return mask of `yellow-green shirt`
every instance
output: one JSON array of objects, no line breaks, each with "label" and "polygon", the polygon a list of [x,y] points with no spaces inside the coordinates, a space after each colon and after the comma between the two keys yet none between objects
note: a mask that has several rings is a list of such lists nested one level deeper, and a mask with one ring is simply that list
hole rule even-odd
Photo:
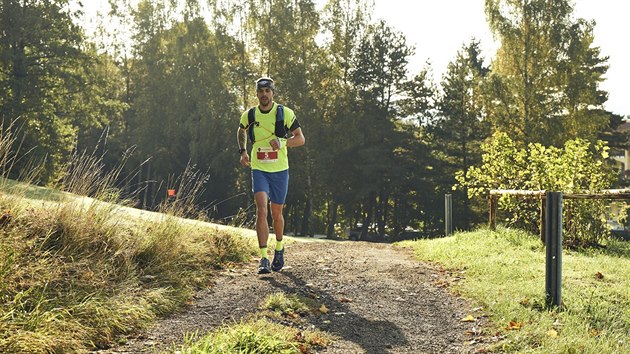
[{"label": "yellow-green shirt", "polygon": [[[250,159],[252,169],[267,172],[276,172],[283,171],[289,168],[286,139],[282,139],[282,148],[276,152],[272,151],[270,142],[276,138],[275,131],[276,114],[278,105],[274,102],[271,110],[267,113],[262,113],[258,107],[255,108],[255,122],[259,122],[259,125],[254,125],[254,135],[255,141],[251,148]],[[284,124],[288,133],[290,127],[294,127],[295,117],[294,111],[283,105],[284,119]],[[248,128],[248,111],[245,111],[240,118],[240,124],[241,128]]]}]

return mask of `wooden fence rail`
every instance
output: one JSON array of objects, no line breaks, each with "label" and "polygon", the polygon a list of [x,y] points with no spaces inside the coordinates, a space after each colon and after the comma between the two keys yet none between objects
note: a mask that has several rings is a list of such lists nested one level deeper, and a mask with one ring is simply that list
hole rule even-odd
[{"label": "wooden fence rail", "polygon": [[[546,190],[504,190],[492,189],[489,194],[489,225],[492,231],[496,229],[496,218],[498,199],[503,195],[511,195],[525,199],[540,199],[540,223],[539,225],[541,241],[545,243],[545,200]],[[603,190],[596,193],[563,193],[563,199],[615,199],[630,200],[630,189],[609,189],[607,190]]]}]

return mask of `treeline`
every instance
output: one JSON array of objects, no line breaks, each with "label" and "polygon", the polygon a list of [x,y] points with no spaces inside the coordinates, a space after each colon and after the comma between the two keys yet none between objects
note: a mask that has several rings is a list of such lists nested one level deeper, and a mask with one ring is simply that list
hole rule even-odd
[{"label": "treeline", "polygon": [[497,131],[509,132],[515,142],[560,146],[569,139],[607,139],[613,146],[621,140],[613,133],[623,117],[603,109],[608,94],[599,88],[607,69],[606,59],[593,44],[593,22],[574,18],[571,0],[486,0],[485,6],[489,27],[501,44],[491,61],[485,60],[477,40],[462,44],[442,78],[435,82],[429,65],[419,72],[410,73],[408,63],[415,50],[391,24],[373,20],[370,0],[329,0],[324,6],[311,0],[207,0],[109,1],[111,12],[99,18],[96,33],[88,37],[80,24],[80,5],[69,0],[3,0],[0,4],[0,111],[4,129],[20,136],[14,150],[24,157],[16,160],[9,176],[16,178],[34,164],[42,167],[38,183],[53,184],[61,178],[61,167],[73,153],[87,151],[102,157],[106,170],[113,170],[125,160],[120,186],[144,208],[152,208],[165,198],[168,187],[185,194],[186,179],[206,179],[200,205],[212,220],[248,224],[254,215],[249,172],[239,165],[235,135],[241,112],[256,103],[253,82],[258,76],[269,75],[277,82],[276,100],[294,109],[307,137],[307,146],[290,151],[291,181],[286,210],[287,231],[299,234],[333,233],[360,223],[362,234],[397,235],[409,226],[430,235],[442,233],[444,193],[454,193],[454,227],[465,230],[483,217],[468,200],[465,190],[452,191],[456,173],[481,163],[480,144]]}]

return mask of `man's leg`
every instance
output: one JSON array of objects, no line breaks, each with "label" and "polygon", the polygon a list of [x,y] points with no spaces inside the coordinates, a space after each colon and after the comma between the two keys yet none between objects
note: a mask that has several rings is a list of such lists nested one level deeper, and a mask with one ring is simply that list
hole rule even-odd
[{"label": "man's leg", "polygon": [[269,180],[269,196],[271,207],[271,211],[273,222],[274,231],[276,236],[276,246],[274,254],[274,258],[271,267],[272,271],[278,271],[282,269],[284,265],[284,251],[283,242],[284,220],[282,212],[288,189],[288,181],[289,177],[288,170],[268,174]]},{"label": "man's leg", "polygon": [[267,244],[269,236],[269,229],[267,219],[268,212],[267,209],[267,193],[263,191],[264,192],[258,192],[254,195],[257,213],[256,216],[256,229],[259,248],[260,248],[261,262],[259,269],[259,273],[269,273],[269,264],[267,250]]},{"label": "man's leg", "polygon": [[272,271],[279,271],[283,268],[284,264],[284,251],[283,240],[284,220],[282,212],[283,204],[278,204],[271,202],[271,208],[273,223],[274,230],[276,238],[276,244],[273,261],[271,267]]},{"label": "man's leg", "polygon": [[273,228],[275,233],[276,241],[283,241],[284,220],[282,210],[283,212],[283,204],[277,204],[270,202],[273,222]]},{"label": "man's leg", "polygon": [[254,197],[255,197],[256,208],[257,212],[256,219],[256,229],[259,247],[261,248],[267,246],[269,235],[269,228],[267,218],[268,213],[267,208],[267,192],[257,192]]}]

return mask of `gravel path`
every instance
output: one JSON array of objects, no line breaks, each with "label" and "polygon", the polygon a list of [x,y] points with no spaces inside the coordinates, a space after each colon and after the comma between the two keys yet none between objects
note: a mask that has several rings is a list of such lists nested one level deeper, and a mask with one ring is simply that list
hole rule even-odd
[{"label": "gravel path", "polygon": [[165,350],[182,341],[185,333],[209,331],[224,323],[237,321],[259,310],[260,303],[268,294],[280,291],[314,298],[330,310],[325,314],[304,317],[309,325],[327,332],[337,339],[320,353],[474,353],[482,350],[473,334],[481,332],[479,322],[460,321],[471,313],[471,305],[448,292],[444,285],[454,279],[452,275],[436,267],[413,260],[408,250],[387,244],[346,241],[345,242],[299,242],[286,245],[285,260],[286,267],[280,272],[262,276],[256,274],[257,261],[253,260],[239,268],[220,272],[213,287],[197,294],[187,309],[161,321],[146,333],[130,339],[126,345],[111,349],[106,353],[154,353],[157,349]]}]

